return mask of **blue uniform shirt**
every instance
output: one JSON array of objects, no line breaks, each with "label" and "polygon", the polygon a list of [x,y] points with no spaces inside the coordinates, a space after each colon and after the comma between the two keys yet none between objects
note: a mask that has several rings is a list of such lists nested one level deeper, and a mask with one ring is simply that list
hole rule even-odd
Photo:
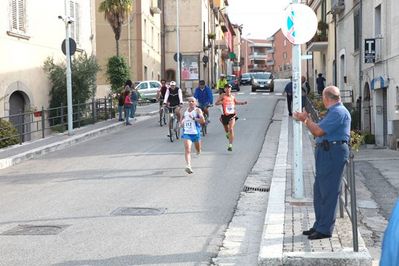
[{"label": "blue uniform shirt", "polygon": [[321,129],[325,132],[325,135],[316,138],[316,143],[320,143],[324,140],[331,141],[345,141],[349,142],[350,137],[351,117],[349,112],[343,104],[339,102],[329,108],[326,115],[318,124]]}]

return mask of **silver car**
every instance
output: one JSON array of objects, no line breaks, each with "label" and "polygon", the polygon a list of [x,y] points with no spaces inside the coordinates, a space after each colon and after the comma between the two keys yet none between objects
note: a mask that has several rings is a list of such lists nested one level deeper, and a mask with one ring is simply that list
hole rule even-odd
[{"label": "silver car", "polygon": [[273,78],[274,80],[272,73],[268,72],[256,72],[252,74],[252,79],[251,84],[252,86],[251,91],[254,92],[259,89],[266,90],[270,90],[268,91],[273,92],[274,90],[274,85]]},{"label": "silver car", "polygon": [[155,102],[156,100],[157,92],[160,88],[161,87],[161,83],[159,81],[155,80],[151,80],[147,81],[141,81],[137,84],[135,88],[139,93],[141,98],[146,99],[148,99]]}]

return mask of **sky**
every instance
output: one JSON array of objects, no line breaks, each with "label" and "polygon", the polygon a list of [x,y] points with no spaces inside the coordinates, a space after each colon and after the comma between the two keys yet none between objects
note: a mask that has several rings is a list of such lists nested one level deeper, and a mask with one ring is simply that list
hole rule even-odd
[{"label": "sky", "polygon": [[243,24],[243,32],[242,37],[252,39],[265,39],[273,35],[281,27],[284,14],[284,10],[290,2],[290,0],[228,0],[229,5],[227,9],[227,13],[229,16],[231,23],[239,25]]}]

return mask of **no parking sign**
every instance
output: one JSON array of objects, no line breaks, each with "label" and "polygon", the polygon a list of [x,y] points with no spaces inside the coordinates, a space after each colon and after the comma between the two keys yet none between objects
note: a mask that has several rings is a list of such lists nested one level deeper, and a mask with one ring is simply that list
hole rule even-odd
[{"label": "no parking sign", "polygon": [[286,38],[293,44],[301,44],[305,43],[311,39],[314,35],[316,31],[317,27],[317,19],[316,15],[312,9],[308,6],[303,4],[291,4],[287,9],[285,13],[284,18],[281,29]]}]

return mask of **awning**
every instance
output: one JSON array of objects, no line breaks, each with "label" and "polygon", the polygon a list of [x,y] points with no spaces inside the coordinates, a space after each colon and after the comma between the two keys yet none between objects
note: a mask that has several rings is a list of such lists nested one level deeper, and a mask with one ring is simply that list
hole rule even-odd
[{"label": "awning", "polygon": [[312,42],[308,47],[306,50],[306,52],[321,51],[326,51],[328,47],[328,42]]},{"label": "awning", "polygon": [[372,90],[377,89],[381,89],[387,87],[388,84],[387,83],[385,79],[381,76],[374,78],[371,82],[371,88]]}]

